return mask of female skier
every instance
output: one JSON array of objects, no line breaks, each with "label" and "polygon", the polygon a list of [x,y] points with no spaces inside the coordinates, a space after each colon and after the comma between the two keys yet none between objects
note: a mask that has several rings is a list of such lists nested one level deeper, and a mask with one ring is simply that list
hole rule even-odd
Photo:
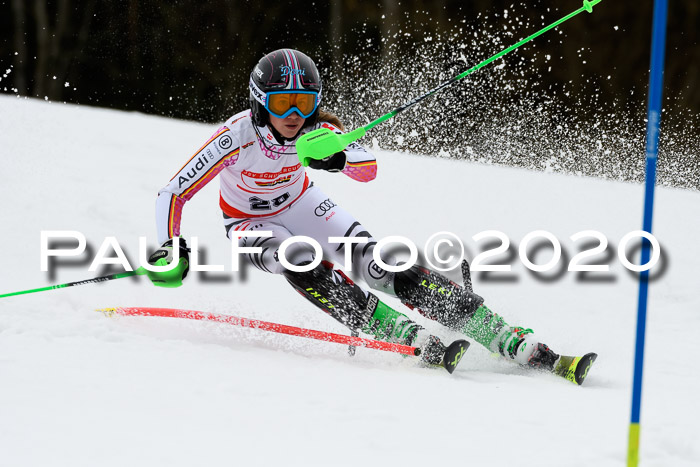
[{"label": "female skier", "polygon": [[[576,371],[576,362],[563,359],[534,337],[531,330],[510,326],[499,316],[491,312],[480,296],[436,273],[417,265],[404,272],[391,273],[379,267],[372,258],[376,242],[366,228],[311,181],[296,153],[295,144],[300,135],[322,127],[341,134],[343,126],[337,117],[319,109],[322,97],[321,77],[314,63],[307,55],[293,49],[281,49],[268,54],[253,68],[249,82],[250,108],[231,117],[191,158],[158,194],[156,209],[158,236],[162,246],[148,260],[153,265],[168,265],[173,259],[173,237],[179,237],[183,205],[211,180],[220,174],[220,202],[227,236],[241,247],[252,248],[246,256],[254,266],[269,273],[280,274],[307,299],[352,330],[371,334],[377,339],[419,347],[424,361],[431,364],[443,364],[451,373],[468,343],[456,341],[449,348],[404,314],[394,310],[354,282],[327,260],[344,263],[348,247],[353,271],[371,288],[397,297],[407,306],[451,329],[462,332],[494,352],[523,365],[571,374],[568,379],[581,384],[583,371]],[[375,178],[377,169],[375,157],[359,144],[353,142],[346,149],[331,156],[310,161],[309,168],[341,173],[359,182],[369,182]],[[293,236],[309,236],[322,245],[324,260],[309,272],[295,272],[284,268],[279,259],[281,242]],[[303,266],[314,262],[316,252],[308,243],[292,243],[283,254],[291,265]],[[179,238],[178,284],[188,271],[188,248]],[[329,243],[329,237],[366,237],[367,243]],[[151,274],[155,285],[167,285],[159,274]],[[397,264],[392,257],[382,254],[384,264]],[[256,236],[263,231],[271,231],[273,236]],[[585,360],[579,367],[589,366]]]}]

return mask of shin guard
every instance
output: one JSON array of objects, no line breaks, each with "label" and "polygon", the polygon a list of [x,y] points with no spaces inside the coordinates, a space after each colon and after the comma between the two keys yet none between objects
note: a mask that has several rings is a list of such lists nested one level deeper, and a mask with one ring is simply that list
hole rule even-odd
[{"label": "shin guard", "polygon": [[286,270],[283,274],[289,283],[302,295],[316,306],[352,330],[358,331],[367,326],[374,311],[369,299],[369,294],[357,285],[342,272],[333,268],[333,264],[323,260],[320,265],[310,271],[304,272],[297,272]]},{"label": "shin guard", "polygon": [[425,316],[442,324],[452,329],[460,331],[469,319],[483,303],[483,298],[446,278],[425,268],[418,266],[414,266],[406,271],[396,273],[394,281],[395,292],[405,305],[418,311]]}]

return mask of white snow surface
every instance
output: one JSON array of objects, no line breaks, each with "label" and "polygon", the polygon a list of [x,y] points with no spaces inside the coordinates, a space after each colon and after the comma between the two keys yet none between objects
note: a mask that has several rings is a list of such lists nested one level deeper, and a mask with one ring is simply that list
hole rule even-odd
[{"label": "white snow surface", "polygon": [[[376,238],[403,234],[421,247],[434,232],[451,231],[464,241],[469,259],[485,246],[471,237],[484,230],[500,230],[510,237],[516,256],[501,255],[493,260],[513,265],[512,273],[474,274],[475,290],[510,323],[534,328],[540,338],[558,352],[571,355],[594,351],[600,355],[582,388],[551,375],[527,371],[493,356],[474,343],[455,373],[420,366],[415,359],[363,348],[351,359],[345,346],[201,321],[140,317],[107,318],[94,309],[115,306],[173,307],[228,314],[341,333],[348,332],[294,292],[284,279],[247,268],[243,275],[230,272],[230,251],[218,206],[218,181],[211,183],[184,207],[183,236],[198,236],[209,264],[223,264],[227,271],[215,283],[194,272],[179,289],[154,288],[144,276],[0,299],[0,466],[264,466],[453,465],[494,466],[619,466],[625,464],[630,413],[638,281],[617,259],[617,245],[625,233],[642,228],[642,185],[542,173],[399,153],[375,148],[380,170],[376,181],[363,185],[338,174],[312,172],[312,179],[338,204],[350,210]],[[0,147],[2,152],[0,294],[90,278],[104,271],[89,272],[90,254],[58,267],[53,276],[40,270],[40,231],[75,230],[85,233],[94,255],[105,237],[114,235],[136,268],[139,236],[148,236],[151,248],[156,246],[154,211],[156,193],[215,130],[214,126],[130,113],[0,96]],[[662,245],[662,257],[650,289],[642,414],[641,466],[700,466],[697,343],[700,324],[697,263],[700,256],[700,193],[659,187],[656,193],[654,233]],[[589,228],[606,234],[610,253],[592,259],[612,266],[609,273],[590,273],[584,282],[576,272],[532,273],[518,260],[517,245],[528,232],[545,229],[558,237],[564,250],[563,265],[581,248],[569,236]],[[429,329],[449,341],[460,336],[404,308]],[[552,256],[546,247],[532,259],[542,265]],[[396,299],[382,296],[388,303],[401,307]],[[449,278],[460,281],[457,270]]]}]

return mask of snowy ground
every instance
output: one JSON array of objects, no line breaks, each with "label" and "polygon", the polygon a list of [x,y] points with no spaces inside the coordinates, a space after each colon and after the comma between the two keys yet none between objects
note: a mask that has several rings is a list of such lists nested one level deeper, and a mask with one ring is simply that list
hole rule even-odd
[{"label": "snowy ground", "polygon": [[[638,281],[617,259],[617,245],[625,233],[641,228],[642,186],[377,151],[380,167],[378,179],[366,186],[337,175],[313,172],[312,177],[339,204],[349,209],[375,236],[404,235],[421,245],[436,231],[454,232],[464,241],[470,259],[485,246],[471,238],[483,230],[500,230],[510,237],[516,255],[493,258],[513,266],[512,273],[475,274],[475,289],[511,323],[533,327],[555,350],[572,355],[595,350],[600,356],[583,388],[549,375],[529,373],[493,357],[474,344],[455,375],[417,366],[412,359],[362,348],[350,359],[345,347],[217,324],[141,317],[108,319],[92,310],[110,306],[152,306],[185,308],[236,315],[337,332],[344,329],[300,298],[283,280],[248,269],[243,276],[228,273],[206,281],[194,274],[180,289],[160,289],[139,278],[0,299],[0,466],[136,466],[327,465],[622,466],[626,460]],[[59,266],[53,276],[40,271],[40,231],[77,230],[85,234],[94,254],[105,236],[115,236],[136,266],[139,236],[147,236],[155,246],[154,203],[156,193],[212,132],[214,127],[135,114],[0,97],[0,145],[2,168],[0,187],[0,293],[89,278],[90,256]],[[664,250],[651,290],[642,416],[641,458],[644,466],[699,466],[700,412],[695,403],[698,381],[695,331],[700,325],[697,261],[700,256],[700,193],[662,188],[657,190],[654,231]],[[608,274],[531,273],[517,257],[517,244],[529,231],[550,230],[563,243],[563,265],[581,248],[569,236],[589,228],[605,233],[610,243],[607,253],[593,258],[612,267]],[[229,249],[221,222],[215,181],[185,207],[183,234],[199,237],[209,263],[229,265]],[[544,264],[552,253],[545,247],[532,259]],[[429,322],[425,325],[449,339],[458,337]]]}]

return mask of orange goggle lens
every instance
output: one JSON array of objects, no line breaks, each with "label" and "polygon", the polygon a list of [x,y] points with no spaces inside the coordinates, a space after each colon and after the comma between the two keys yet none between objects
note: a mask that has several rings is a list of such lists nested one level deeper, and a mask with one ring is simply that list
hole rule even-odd
[{"label": "orange goggle lens", "polygon": [[284,118],[290,114],[292,109],[296,109],[302,117],[307,118],[313,113],[316,107],[316,93],[270,93],[267,97],[267,103],[266,108],[270,113],[279,118]]}]

